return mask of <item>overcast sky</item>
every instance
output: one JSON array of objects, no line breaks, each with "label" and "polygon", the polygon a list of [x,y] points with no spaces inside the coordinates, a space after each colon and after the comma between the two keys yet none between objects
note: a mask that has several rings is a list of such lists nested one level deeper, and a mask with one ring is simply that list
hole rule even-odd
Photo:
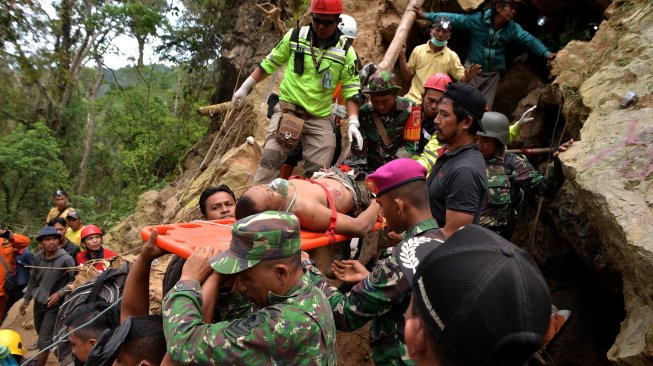
[{"label": "overcast sky", "polygon": [[[125,35],[122,35],[115,38],[112,43],[113,47],[112,52],[104,54],[104,61],[107,66],[113,69],[117,69],[129,65],[134,65],[138,57],[138,44],[136,39]],[[144,63],[147,64],[162,62],[154,50],[161,42],[153,43],[154,37],[150,37],[144,51]],[[56,14],[51,1],[42,1],[41,5],[51,18],[55,18]],[[168,20],[174,26],[179,18],[168,13]],[[180,14],[183,10],[183,6],[179,0],[173,0],[172,3],[180,9]],[[94,65],[94,63],[90,63],[88,66]]]}]

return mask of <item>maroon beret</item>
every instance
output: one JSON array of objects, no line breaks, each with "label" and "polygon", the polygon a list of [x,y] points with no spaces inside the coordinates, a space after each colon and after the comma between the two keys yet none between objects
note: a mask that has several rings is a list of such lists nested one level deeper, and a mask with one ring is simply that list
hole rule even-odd
[{"label": "maroon beret", "polygon": [[417,180],[425,180],[427,172],[426,168],[414,160],[407,158],[401,158],[392,161],[380,167],[373,173],[367,176],[365,181],[368,189],[377,196],[379,196],[406,183]]}]

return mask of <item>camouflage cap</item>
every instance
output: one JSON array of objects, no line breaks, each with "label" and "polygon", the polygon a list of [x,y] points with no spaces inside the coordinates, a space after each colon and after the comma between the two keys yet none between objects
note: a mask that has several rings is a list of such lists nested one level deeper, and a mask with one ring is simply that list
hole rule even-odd
[{"label": "camouflage cap", "polygon": [[270,260],[288,257],[298,253],[301,249],[300,230],[299,219],[291,213],[272,211],[268,211],[237,220],[232,227],[232,237],[229,250],[223,252],[209,260],[213,269],[222,274],[231,274],[238,273],[252,267],[265,260]]},{"label": "camouflage cap", "polygon": [[369,78],[368,82],[364,87],[362,91],[364,93],[372,94],[386,92],[397,92],[401,89],[396,83],[395,76],[392,72],[386,71],[380,71]]}]

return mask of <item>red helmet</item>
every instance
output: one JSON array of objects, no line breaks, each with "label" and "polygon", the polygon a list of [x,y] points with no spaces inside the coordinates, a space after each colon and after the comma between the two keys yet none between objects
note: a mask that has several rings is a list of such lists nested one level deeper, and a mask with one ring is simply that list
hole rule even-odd
[{"label": "red helmet", "polygon": [[103,234],[101,230],[98,226],[91,224],[87,225],[82,229],[81,234],[81,241],[84,241],[85,238],[91,235],[99,234],[101,237]]},{"label": "red helmet", "polygon": [[424,89],[434,89],[443,92],[446,90],[447,85],[452,82],[451,78],[445,73],[437,73],[430,76],[426,81],[424,85]]},{"label": "red helmet", "polygon": [[342,0],[311,0],[310,11],[311,13],[322,14],[343,14],[343,9]]}]

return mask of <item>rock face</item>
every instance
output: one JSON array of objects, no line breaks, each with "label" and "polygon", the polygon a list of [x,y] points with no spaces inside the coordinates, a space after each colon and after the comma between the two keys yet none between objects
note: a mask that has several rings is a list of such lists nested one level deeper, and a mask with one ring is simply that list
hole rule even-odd
[{"label": "rock face", "polygon": [[[580,140],[563,156],[564,170],[569,183],[568,191],[573,196],[596,233],[602,255],[597,257],[596,266],[602,266],[607,258],[622,275],[624,300],[627,314],[618,336],[608,354],[609,360],[619,365],[650,365],[653,360],[653,281],[653,187],[653,98],[650,93],[653,80],[650,43],[653,39],[653,5],[646,1],[635,1],[627,3],[614,2],[606,12],[609,18],[601,24],[601,28],[590,43],[572,42],[558,54],[553,71],[557,76],[553,84],[563,102],[563,110],[570,130],[579,132]],[[619,107],[620,98],[630,89],[639,95],[639,102],[625,110]]]}]

